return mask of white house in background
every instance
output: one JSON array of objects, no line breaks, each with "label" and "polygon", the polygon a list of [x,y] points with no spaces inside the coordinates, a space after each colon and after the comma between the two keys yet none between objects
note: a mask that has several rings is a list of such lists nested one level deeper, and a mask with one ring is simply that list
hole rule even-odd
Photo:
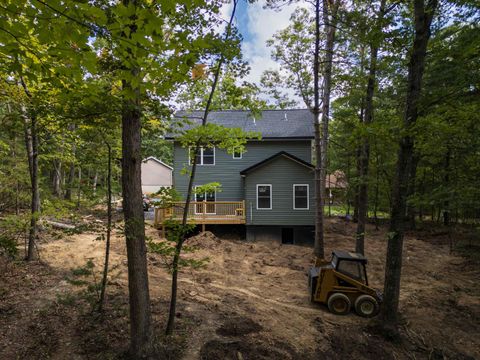
[{"label": "white house in background", "polygon": [[160,160],[152,156],[150,156],[142,161],[141,167],[141,171],[142,193],[147,194],[153,193],[157,192],[160,188],[165,187],[172,187],[172,176],[173,168]]}]

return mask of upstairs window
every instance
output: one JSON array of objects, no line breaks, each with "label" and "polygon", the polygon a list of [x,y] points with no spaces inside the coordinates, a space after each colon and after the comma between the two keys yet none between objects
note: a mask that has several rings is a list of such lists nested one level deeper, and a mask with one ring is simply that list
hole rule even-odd
[{"label": "upstairs window", "polygon": [[[215,148],[205,148],[201,147],[197,156],[197,165],[215,165]],[[193,162],[191,158],[190,160],[190,164],[194,163]]]},{"label": "upstairs window", "polygon": [[293,187],[293,202],[294,202],[293,206],[294,210],[308,210],[309,208],[309,185],[307,184],[294,184]]},{"label": "upstairs window", "polygon": [[233,155],[233,159],[242,159],[242,157],[243,153],[237,148],[234,148]]},{"label": "upstairs window", "polygon": [[268,210],[272,209],[272,185],[270,184],[257,184],[257,209]]}]

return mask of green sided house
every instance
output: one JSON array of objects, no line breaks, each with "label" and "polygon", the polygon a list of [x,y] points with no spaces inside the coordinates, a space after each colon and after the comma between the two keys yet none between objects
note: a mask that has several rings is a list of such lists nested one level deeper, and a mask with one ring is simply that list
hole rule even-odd
[{"label": "green sided house", "polygon": [[[261,119],[252,118],[248,111],[218,111],[209,113],[208,122],[214,123],[229,127],[238,127],[246,131],[254,131],[262,133],[262,140],[249,140],[243,153],[237,152],[231,154],[219,149],[200,149],[194,186],[214,182],[221,182],[221,192],[194,195],[189,211],[189,221],[199,224],[245,224],[247,240],[275,239],[287,243],[298,243],[313,242],[314,216],[314,168],[312,164],[313,116],[309,110],[300,110],[273,110],[263,111]],[[173,186],[185,197],[187,193],[189,175],[183,175],[182,169],[190,167],[189,155],[187,149],[182,148],[173,135],[170,138],[174,143],[174,159]],[[185,203],[178,203],[170,209],[162,209],[156,216],[156,223],[162,223],[165,218],[181,218]],[[176,113],[178,118],[189,118],[193,126],[200,125],[202,112],[183,113]]]}]

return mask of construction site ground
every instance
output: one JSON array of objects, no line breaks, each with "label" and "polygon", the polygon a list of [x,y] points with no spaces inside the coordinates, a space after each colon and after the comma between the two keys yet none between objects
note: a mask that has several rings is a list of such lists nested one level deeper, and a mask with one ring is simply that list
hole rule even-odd
[{"label": "construction site ground", "polygon": [[[148,253],[150,295],[152,304],[154,342],[154,358],[163,359],[377,359],[480,359],[480,268],[478,260],[450,250],[450,240],[457,243],[465,241],[467,234],[460,231],[454,233],[430,226],[424,229],[409,233],[405,238],[400,300],[400,337],[394,340],[388,339],[378,332],[377,319],[364,319],[354,313],[344,316],[335,316],[323,305],[310,303],[307,285],[307,271],[314,259],[311,246],[282,245],[276,242],[247,242],[236,235],[216,236],[208,231],[190,238],[186,244],[197,249],[186,256],[197,259],[209,258],[204,268],[196,269],[186,268],[180,272],[175,334],[168,337],[163,335],[168,312],[171,278],[162,256]],[[109,281],[105,311],[99,315],[92,308],[97,295],[95,284],[100,282],[105,246],[98,230],[93,227],[81,233],[67,234],[59,230],[42,231],[39,245],[40,262],[13,262],[0,257],[0,359],[112,359],[125,357],[129,342],[128,281],[125,240],[119,231],[115,231],[112,240]],[[387,232],[386,226],[376,230],[373,225],[368,225],[365,244],[370,285],[379,289],[383,288]],[[326,254],[335,249],[353,250],[356,224],[340,218],[330,218],[326,224]],[[147,235],[155,241],[160,241],[160,232],[147,225]],[[471,251],[479,251],[471,243]]]}]

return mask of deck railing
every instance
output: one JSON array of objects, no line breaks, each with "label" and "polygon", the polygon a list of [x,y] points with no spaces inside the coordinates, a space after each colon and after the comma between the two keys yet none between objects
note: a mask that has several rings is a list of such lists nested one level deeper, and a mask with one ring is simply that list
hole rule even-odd
[{"label": "deck railing", "polygon": [[[208,201],[198,202],[192,201],[189,205],[187,221],[190,223],[201,224],[245,224],[245,201],[240,201],[234,202],[220,201],[212,202]],[[174,202],[171,207],[165,208],[155,208],[155,216],[154,221],[155,225],[162,225],[165,220],[182,220],[185,207],[185,202]]]}]

